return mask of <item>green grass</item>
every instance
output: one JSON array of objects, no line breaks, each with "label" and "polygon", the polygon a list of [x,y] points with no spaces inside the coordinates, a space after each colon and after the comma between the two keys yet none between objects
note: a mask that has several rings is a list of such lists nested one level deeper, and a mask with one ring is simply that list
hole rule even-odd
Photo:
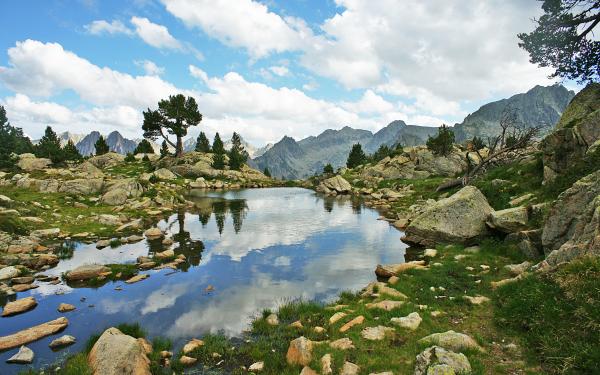
[{"label": "green grass", "polygon": [[596,258],[583,258],[562,266],[558,270],[543,274],[536,274],[498,290],[497,295],[497,312],[495,320],[499,326],[506,327],[521,337],[525,348],[529,348],[529,355],[541,362],[545,374],[588,374],[597,373],[600,360],[600,260]]},{"label": "green grass", "polygon": [[[541,157],[542,156],[538,154],[533,162],[523,163],[515,162],[493,168],[489,170],[483,175],[472,182],[486,197],[490,205],[497,210],[505,209],[511,207],[509,203],[513,198],[530,193],[539,194],[542,187],[543,175],[543,167]],[[506,182],[496,185],[492,183],[495,180],[505,180]]]},{"label": "green grass", "polygon": [[595,151],[588,154],[582,159],[571,164],[561,175],[557,176],[555,180],[545,185],[542,190],[542,195],[548,199],[556,199],[558,195],[573,185],[576,181],[600,168],[600,146]]},{"label": "green grass", "polygon": [[8,215],[0,215],[0,231],[2,231],[10,234],[25,235],[29,233],[30,226],[21,220],[20,218]]}]

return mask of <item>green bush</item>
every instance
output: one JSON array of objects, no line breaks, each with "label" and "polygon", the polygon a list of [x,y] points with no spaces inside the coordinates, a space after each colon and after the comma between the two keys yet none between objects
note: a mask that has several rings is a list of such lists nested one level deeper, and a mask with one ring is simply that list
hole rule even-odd
[{"label": "green bush", "polygon": [[451,152],[455,140],[455,136],[452,130],[444,124],[438,128],[438,134],[433,137],[429,137],[426,143],[428,149],[437,155],[446,156]]},{"label": "green bush", "polygon": [[131,153],[127,153],[125,158],[124,161],[128,163],[134,162],[136,161],[135,156]]}]

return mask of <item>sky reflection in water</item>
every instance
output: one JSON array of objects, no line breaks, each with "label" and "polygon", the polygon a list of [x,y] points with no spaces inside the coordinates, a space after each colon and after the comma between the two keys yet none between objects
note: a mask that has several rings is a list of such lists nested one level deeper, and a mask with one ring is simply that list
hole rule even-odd
[{"label": "sky reflection in water", "polygon": [[[195,210],[177,213],[158,224],[176,241],[173,247],[176,254],[185,253],[187,261],[180,271],[165,270],[148,272],[152,277],[133,285],[110,282],[99,288],[72,288],[63,284],[55,285],[40,283],[40,288],[19,294],[19,298],[32,294],[40,303],[33,311],[0,320],[0,335],[4,335],[59,317],[56,307],[62,302],[75,304],[78,310],[64,315],[69,319],[70,325],[62,334],[73,334],[78,340],[77,344],[58,353],[49,351],[47,344],[59,334],[28,345],[36,354],[36,366],[52,362],[64,352],[80,350],[90,334],[123,322],[139,322],[151,337],[160,335],[170,337],[177,345],[192,337],[200,337],[207,332],[223,332],[229,335],[237,335],[248,326],[251,317],[265,308],[274,308],[285,301],[296,298],[330,301],[341,291],[359,289],[374,279],[373,271],[377,263],[403,262],[406,246],[399,241],[401,233],[382,221],[377,221],[378,213],[346,198],[322,198],[307,189],[281,188],[202,193],[192,197],[197,206]],[[161,243],[142,241],[137,243],[99,250],[92,244],[76,244],[73,256],[45,273],[57,275],[84,263],[119,263],[134,262],[138,256],[162,250]],[[0,373],[16,373],[21,367],[4,363],[16,350],[0,353]],[[208,294],[204,289],[211,284],[216,289]],[[114,291],[116,286],[121,286],[123,291]]]}]

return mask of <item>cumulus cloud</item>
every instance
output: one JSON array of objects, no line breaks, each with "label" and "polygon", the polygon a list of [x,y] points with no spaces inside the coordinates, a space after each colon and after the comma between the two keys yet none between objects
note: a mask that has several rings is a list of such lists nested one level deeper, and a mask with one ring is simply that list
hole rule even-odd
[{"label": "cumulus cloud", "polygon": [[143,60],[139,61],[135,61],[134,63],[138,66],[142,68],[147,75],[154,76],[159,76],[164,73],[164,67],[161,67],[157,65],[153,62],[148,60]]},{"label": "cumulus cloud", "polygon": [[418,109],[428,108],[433,115],[461,114],[457,101],[487,98],[492,95],[511,94],[527,90],[536,84],[547,83],[548,71],[534,66],[528,62],[527,54],[518,48],[516,34],[531,27],[530,18],[540,13],[539,4],[532,2],[491,0],[487,2],[454,0],[441,3],[433,0],[409,0],[399,3],[394,0],[369,1],[365,0],[335,0],[340,11],[318,26],[319,33],[314,33],[302,19],[281,16],[269,10],[267,6],[256,1],[248,0],[233,3],[228,1],[161,0],[168,11],[189,26],[198,28],[227,45],[245,49],[252,58],[261,58],[273,53],[288,51],[300,51],[300,64],[319,75],[336,80],[348,88],[373,89],[380,86],[401,85],[405,89],[397,95],[409,99],[416,99]]},{"label": "cumulus cloud", "polygon": [[133,16],[130,21],[134,25],[136,34],[145,42],[150,45],[157,48],[162,49],[162,48],[179,50],[183,49],[182,44],[169,33],[167,27],[152,22],[147,18],[137,17]]},{"label": "cumulus cloud", "polygon": [[114,20],[110,23],[105,20],[96,20],[83,27],[91,34],[95,35],[108,34],[112,35],[119,34],[133,35],[133,32],[122,22],[118,20]]}]

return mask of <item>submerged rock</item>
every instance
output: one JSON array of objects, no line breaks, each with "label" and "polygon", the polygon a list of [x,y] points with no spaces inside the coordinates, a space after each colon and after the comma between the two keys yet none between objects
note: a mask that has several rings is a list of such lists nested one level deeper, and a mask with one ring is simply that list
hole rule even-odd
[{"label": "submerged rock", "polygon": [[66,318],[62,317],[33,327],[32,327],[7,336],[0,337],[0,351],[6,350],[24,345],[42,338],[56,333],[67,327],[68,321]]},{"label": "submerged rock", "polygon": [[92,368],[95,374],[110,375],[128,374],[137,375],[151,375],[149,367],[150,361],[147,357],[142,346],[137,339],[124,334],[116,328],[112,327],[105,330],[93,347],[88,356],[88,362]]},{"label": "submerged rock", "polygon": [[26,297],[15,301],[9,302],[5,305],[2,313],[2,317],[6,317],[22,313],[31,310],[37,306],[37,302],[34,297]]},{"label": "submerged rock", "polygon": [[6,362],[8,363],[23,364],[29,364],[33,362],[34,357],[34,353],[32,350],[25,346],[21,346],[18,352],[7,360]]}]

